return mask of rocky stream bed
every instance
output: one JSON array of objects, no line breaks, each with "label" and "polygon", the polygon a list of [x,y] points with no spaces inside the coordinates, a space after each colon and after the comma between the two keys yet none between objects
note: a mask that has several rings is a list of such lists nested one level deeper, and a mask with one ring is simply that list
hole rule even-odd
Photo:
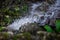
[{"label": "rocky stream bed", "polygon": [[[57,0],[1,0],[0,3],[0,40],[60,40],[60,5],[58,4],[55,5],[58,5],[57,8],[53,5],[56,3]],[[44,15],[52,12],[53,14],[52,9],[54,11],[55,15],[53,16],[54,18],[49,19],[44,22],[41,21],[43,20],[44,21],[45,20],[43,15],[41,18],[40,18],[40,14],[38,13],[44,14]],[[44,24],[44,26],[41,26],[40,22],[45,23]],[[22,19],[25,18],[23,21],[19,21],[22,17]],[[32,9],[31,6],[34,8],[37,8],[33,10],[30,9]],[[13,30],[17,28],[18,26],[19,30]],[[32,14],[34,16],[28,16]],[[53,25],[53,28],[51,28],[51,25]],[[55,11],[55,7],[56,9],[58,11]],[[38,22],[39,18],[41,19],[40,21],[39,20]],[[49,22],[50,19],[50,24],[48,24]],[[51,9],[49,10],[49,9],[51,6]],[[37,17],[35,19],[35,16],[37,16]],[[49,12],[47,12],[48,10],[50,11]],[[41,4],[42,5],[39,4],[40,2]],[[37,6],[33,6],[36,5],[37,4]],[[18,20],[18,21],[15,20],[19,19]],[[60,2],[59,0],[57,1]],[[38,21],[37,18],[38,16]],[[25,20],[28,19],[30,20]],[[41,6],[38,6],[39,5]],[[22,25],[23,24],[25,25]],[[11,28],[8,28],[9,27]]]}]

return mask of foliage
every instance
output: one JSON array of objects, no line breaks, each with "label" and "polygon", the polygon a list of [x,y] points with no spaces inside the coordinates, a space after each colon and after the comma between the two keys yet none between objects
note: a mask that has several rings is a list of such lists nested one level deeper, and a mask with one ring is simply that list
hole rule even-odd
[{"label": "foliage", "polygon": [[13,21],[21,16],[24,16],[26,13],[28,9],[28,5],[27,7],[26,1],[25,3],[24,0],[1,0],[0,3],[0,26],[6,26],[10,24],[11,22],[12,24],[12,20]]},{"label": "foliage", "polygon": [[53,30],[49,27],[51,26],[45,25],[44,27],[47,31],[48,32],[52,32]]},{"label": "foliage", "polygon": [[59,33],[60,31],[60,19],[57,19],[56,22],[56,29]]}]

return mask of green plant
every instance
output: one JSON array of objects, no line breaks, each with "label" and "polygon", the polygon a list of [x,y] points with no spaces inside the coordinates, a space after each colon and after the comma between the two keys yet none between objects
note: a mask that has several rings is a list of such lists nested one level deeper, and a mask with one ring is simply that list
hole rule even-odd
[{"label": "green plant", "polygon": [[51,26],[45,25],[44,27],[47,31],[48,32],[52,32],[53,30],[49,27]]},{"label": "green plant", "polygon": [[56,29],[59,33],[60,31],[60,19],[57,19],[56,22]]}]

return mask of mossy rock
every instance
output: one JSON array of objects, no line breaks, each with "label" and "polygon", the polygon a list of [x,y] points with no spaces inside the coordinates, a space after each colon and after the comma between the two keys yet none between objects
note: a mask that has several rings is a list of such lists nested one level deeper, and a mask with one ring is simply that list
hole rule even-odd
[{"label": "mossy rock", "polygon": [[31,40],[31,34],[27,32],[24,33],[16,34],[13,39],[13,40],[17,40],[17,39],[21,40],[25,39],[23,40]]}]

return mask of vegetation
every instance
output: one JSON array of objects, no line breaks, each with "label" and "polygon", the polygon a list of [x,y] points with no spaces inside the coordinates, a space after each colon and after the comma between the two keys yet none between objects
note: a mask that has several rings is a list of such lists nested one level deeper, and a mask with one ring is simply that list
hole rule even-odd
[{"label": "vegetation", "polygon": [[56,29],[59,33],[60,31],[60,19],[57,19],[56,22]]},{"label": "vegetation", "polygon": [[[60,34],[55,33],[50,27],[51,26],[45,25],[44,28],[48,31],[46,31],[41,28],[40,27],[38,24],[33,23],[27,26],[32,27],[29,29],[26,28],[27,31],[23,30],[25,31],[20,33],[19,31],[16,35],[14,32],[11,32],[6,29],[7,25],[11,24],[14,20],[24,16],[27,15],[28,9],[28,2],[36,2],[38,0],[0,0],[0,40],[41,40],[39,39],[44,40],[60,40]],[[59,33],[60,31],[60,19],[57,19],[55,25],[56,23],[56,29]],[[52,4],[56,1],[54,0],[43,0],[44,1],[50,3],[48,4]],[[36,30],[36,28],[37,26],[38,28],[37,29],[39,30]],[[43,1],[41,0],[40,0],[41,3]],[[42,9],[45,11],[47,10]]]},{"label": "vegetation", "polygon": [[26,3],[22,0],[1,0],[0,3],[1,7],[0,5],[0,26],[3,26],[1,27],[9,25],[13,20],[14,22],[14,19],[16,19],[20,17],[20,16],[24,16],[26,13],[28,8]]}]

